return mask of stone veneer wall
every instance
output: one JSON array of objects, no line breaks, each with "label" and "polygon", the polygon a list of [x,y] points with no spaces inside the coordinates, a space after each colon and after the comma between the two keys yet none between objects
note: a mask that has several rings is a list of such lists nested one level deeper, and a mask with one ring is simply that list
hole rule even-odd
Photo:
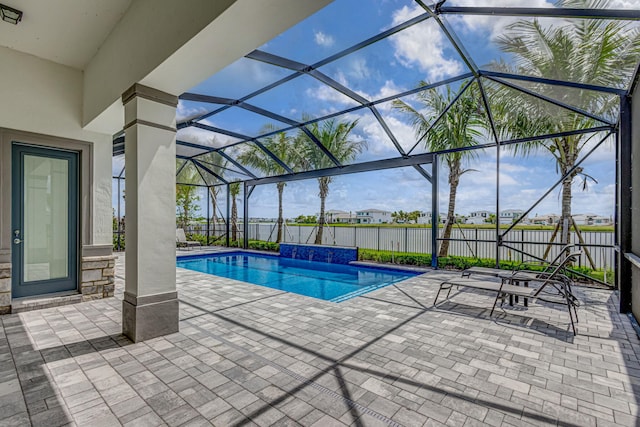
[{"label": "stone veneer wall", "polygon": [[[86,301],[114,296],[114,277],[115,255],[104,256],[83,257],[81,262],[82,266],[80,292],[82,301]],[[11,263],[0,263],[0,314],[6,314],[10,313],[12,309],[11,288],[11,273],[12,267]],[[72,302],[72,299],[65,303],[61,297],[60,301],[47,300],[46,304],[33,303],[30,309],[37,308],[43,308]]]},{"label": "stone veneer wall", "polygon": [[0,263],[0,314],[6,314],[10,312],[11,308],[11,271],[12,267],[11,263]]},{"label": "stone veneer wall", "polygon": [[114,295],[114,278],[115,256],[111,255],[107,256],[83,257],[82,262],[81,282],[80,289],[83,301],[110,297]]}]

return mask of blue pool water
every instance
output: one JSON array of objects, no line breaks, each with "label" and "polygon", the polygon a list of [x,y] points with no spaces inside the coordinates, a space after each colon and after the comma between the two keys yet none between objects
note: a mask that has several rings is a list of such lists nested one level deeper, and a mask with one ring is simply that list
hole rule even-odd
[{"label": "blue pool water", "polygon": [[206,255],[182,257],[178,259],[177,266],[183,268],[281,290],[334,302],[339,302],[417,275],[419,273],[381,268],[373,268],[308,261],[265,255],[233,252],[216,255]]}]

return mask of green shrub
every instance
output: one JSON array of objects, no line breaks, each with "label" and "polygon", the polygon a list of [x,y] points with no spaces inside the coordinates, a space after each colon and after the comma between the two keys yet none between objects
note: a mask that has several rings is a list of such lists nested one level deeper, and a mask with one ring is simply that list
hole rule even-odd
[{"label": "green shrub", "polygon": [[250,240],[248,243],[249,249],[268,251],[279,252],[279,244],[274,242],[273,242]]},{"label": "green shrub", "polygon": [[213,236],[209,236],[209,241],[207,245],[207,236],[204,234],[199,234],[191,233],[186,235],[188,240],[197,241],[204,246],[209,246],[213,245],[218,246],[225,246],[226,240],[224,236],[219,236],[217,237]]},{"label": "green shrub", "polygon": [[[248,245],[248,249],[268,251],[279,252],[279,244],[274,242],[270,242],[258,240],[249,240]],[[244,243],[240,240],[236,241],[230,241],[229,247],[236,248],[241,248]]]},{"label": "green shrub", "polygon": [[[359,260],[383,263],[391,263],[403,265],[411,265],[425,267],[431,267],[431,254],[411,253],[384,251],[379,251],[367,249],[359,249]],[[444,269],[463,270],[472,267],[485,267],[494,268],[496,263],[495,259],[485,258],[478,258],[458,256],[448,256],[438,258],[438,267]],[[545,266],[538,263],[531,263],[516,261],[500,260],[500,268],[510,270],[519,270],[523,269],[535,271],[540,271],[544,270]],[[605,270],[593,270],[587,267],[581,266],[573,266],[572,270],[590,277],[605,283]],[[613,271],[608,269],[606,272],[606,282],[610,285],[614,285],[614,275]],[[574,279],[580,281],[587,279],[577,274],[569,274]]]},{"label": "green shrub", "polygon": [[[113,247],[113,251],[118,251],[118,234],[114,232],[112,236]],[[120,251],[124,251],[125,247],[125,237],[124,233],[120,235]]]}]

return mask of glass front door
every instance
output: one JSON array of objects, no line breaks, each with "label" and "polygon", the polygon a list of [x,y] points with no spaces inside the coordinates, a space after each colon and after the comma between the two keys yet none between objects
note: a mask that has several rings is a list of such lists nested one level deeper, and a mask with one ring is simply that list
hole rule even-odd
[{"label": "glass front door", "polygon": [[12,146],[12,263],[12,293],[15,298],[73,290],[77,288],[78,208],[78,153],[49,149],[18,144]]}]

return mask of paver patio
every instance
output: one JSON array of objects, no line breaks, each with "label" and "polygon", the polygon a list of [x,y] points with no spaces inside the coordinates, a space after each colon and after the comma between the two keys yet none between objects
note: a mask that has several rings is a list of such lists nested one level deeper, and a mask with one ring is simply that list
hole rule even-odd
[{"label": "paver patio", "polygon": [[478,291],[460,291],[448,302],[432,307],[439,280],[452,272],[432,272],[339,304],[179,269],[177,273],[181,315],[180,333],[135,344],[120,335],[124,266],[123,255],[117,261],[116,298],[1,316],[0,349],[0,425],[86,426],[135,425],[197,425],[412,426],[510,426],[568,425],[579,426],[640,425],[640,343],[626,316],[617,313],[617,294],[604,290],[579,288],[580,306],[577,338],[571,333],[566,307],[503,308],[488,318],[493,298]]}]

